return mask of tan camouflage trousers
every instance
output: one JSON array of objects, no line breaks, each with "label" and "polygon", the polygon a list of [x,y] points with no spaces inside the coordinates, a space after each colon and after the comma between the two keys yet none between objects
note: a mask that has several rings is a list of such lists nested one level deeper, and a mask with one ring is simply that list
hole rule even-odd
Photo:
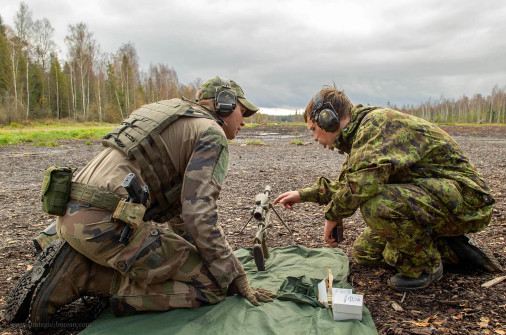
[{"label": "tan camouflage trousers", "polygon": [[[396,268],[399,273],[406,276],[417,278],[424,271],[432,273],[441,261],[448,263],[458,263],[458,258],[445,241],[444,236],[455,236],[481,230],[489,223],[492,206],[487,206],[473,210],[466,216],[463,209],[464,198],[456,191],[443,182],[441,190],[451,194],[453,201],[450,207],[441,201],[441,194],[436,195],[415,184],[405,184],[385,185],[383,192],[362,204],[361,211],[364,220],[368,226],[355,242],[353,248],[353,254],[358,264],[369,266],[384,266],[389,265]],[[435,185],[435,179],[430,182]]]},{"label": "tan camouflage trousers", "polygon": [[124,225],[110,220],[112,213],[97,208],[87,207],[74,203],[69,203],[66,215],[57,221],[57,234],[75,249],[98,264],[116,269],[118,274],[111,284],[111,306],[116,315],[132,314],[138,311],[164,311],[176,308],[194,308],[202,305],[215,304],[225,299],[227,291],[220,288],[205,266],[195,247],[190,243],[167,229],[161,229],[150,223],[146,223],[132,234],[127,245],[123,246],[118,240]]}]

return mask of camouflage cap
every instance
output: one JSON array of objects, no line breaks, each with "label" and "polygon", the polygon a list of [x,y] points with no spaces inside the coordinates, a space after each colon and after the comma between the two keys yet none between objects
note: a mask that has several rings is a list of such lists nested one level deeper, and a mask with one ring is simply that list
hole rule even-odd
[{"label": "camouflage cap", "polygon": [[238,99],[241,103],[247,110],[244,116],[247,117],[251,116],[260,109],[246,99],[243,91],[241,87],[233,80],[229,80],[230,84],[230,88],[225,85],[224,86],[224,82],[228,82],[228,80],[224,78],[218,76],[205,82],[200,88],[196,97],[197,101],[204,99],[214,99],[217,94],[224,90],[228,90],[234,93]]}]

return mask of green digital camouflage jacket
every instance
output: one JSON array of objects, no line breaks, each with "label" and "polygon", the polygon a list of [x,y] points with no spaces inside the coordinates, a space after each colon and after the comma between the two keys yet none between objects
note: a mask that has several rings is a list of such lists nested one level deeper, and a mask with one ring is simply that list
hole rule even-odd
[{"label": "green digital camouflage jacket", "polygon": [[[360,205],[381,192],[385,184],[417,184],[438,198],[458,218],[469,220],[480,219],[479,215],[489,215],[476,210],[481,207],[493,205],[494,200],[485,181],[454,140],[444,131],[428,121],[390,109],[374,107],[359,107],[352,111],[351,120],[338,136],[335,143],[336,148],[348,154],[336,182],[321,176],[313,186],[299,190],[303,202],[309,201],[327,205],[325,209],[325,217],[332,221],[351,216]],[[442,180],[452,183],[460,194],[453,194],[441,189]],[[465,200],[456,204],[455,197],[460,197]]]}]

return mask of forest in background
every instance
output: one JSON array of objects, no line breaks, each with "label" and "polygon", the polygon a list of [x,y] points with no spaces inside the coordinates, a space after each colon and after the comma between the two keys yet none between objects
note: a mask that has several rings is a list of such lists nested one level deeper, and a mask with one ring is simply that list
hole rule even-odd
[{"label": "forest in background", "polygon": [[[34,20],[31,10],[22,1],[14,19],[14,28],[4,24],[0,12],[0,125],[30,121],[53,119],[62,120],[107,122],[116,123],[128,116],[134,110],[144,104],[184,96],[193,100],[197,90],[203,82],[200,77],[187,84],[180,83],[175,69],[165,64],[151,64],[146,71],[140,68],[136,48],[132,42],[123,43],[115,53],[103,52],[86,24],[82,22],[68,26],[68,32],[65,38],[66,59],[58,55],[51,22],[46,18]],[[387,103],[387,107],[415,115],[434,122],[457,123],[506,123],[506,88],[496,85],[489,96],[478,94],[468,97],[464,95],[457,99],[444,98],[432,99],[417,105],[398,105]],[[250,118],[249,122],[302,122],[301,112],[288,116],[276,116],[257,114]]]}]

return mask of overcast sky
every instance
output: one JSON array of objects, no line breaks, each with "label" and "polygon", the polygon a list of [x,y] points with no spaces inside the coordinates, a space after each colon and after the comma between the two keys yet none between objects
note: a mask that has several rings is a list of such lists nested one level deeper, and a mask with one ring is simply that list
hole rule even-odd
[{"label": "overcast sky", "polygon": [[[147,70],[150,63],[164,63],[175,69],[181,83],[187,84],[198,78],[206,80],[217,75],[231,78],[242,86],[248,99],[261,107],[303,108],[312,96],[325,84],[334,84],[344,90],[353,102],[383,106],[389,102],[396,105],[415,104],[442,97],[456,98],[477,93],[489,95],[495,85],[506,88],[506,1],[502,0],[398,0],[335,1],[269,0],[177,0],[25,0],[34,20],[48,17],[55,31],[55,42],[60,46],[59,57],[66,58],[64,40],[69,24],[85,23],[104,52],[114,53],[124,43],[132,42],[136,48],[142,69]],[[0,6],[0,14],[7,25],[13,27],[14,17],[19,8],[20,1],[4,0]]]}]

